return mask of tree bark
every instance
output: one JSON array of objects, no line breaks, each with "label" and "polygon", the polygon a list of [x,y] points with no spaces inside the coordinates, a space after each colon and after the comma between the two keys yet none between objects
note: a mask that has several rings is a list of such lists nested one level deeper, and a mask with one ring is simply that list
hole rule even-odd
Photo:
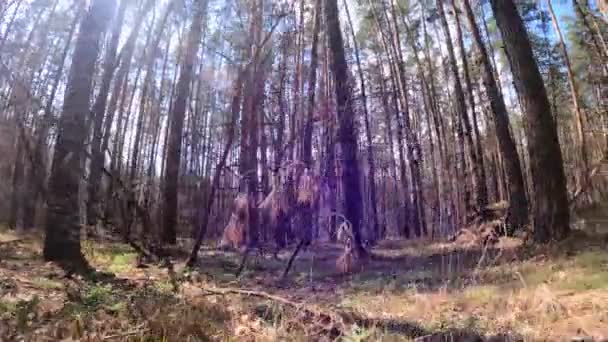
[{"label": "tree bark", "polygon": [[[520,229],[528,222],[528,205],[522,171],[519,158],[514,140],[510,132],[508,113],[506,106],[493,72],[491,62],[484,44],[471,7],[469,0],[463,0],[464,8],[479,56],[481,64],[483,81],[490,103],[493,115],[494,128],[498,138],[499,147],[504,161],[507,176],[509,193],[509,210],[507,223],[511,232],[516,229]],[[495,177],[499,179],[499,174],[495,173]]]},{"label": "tree bark", "polygon": [[192,76],[195,61],[202,34],[203,19],[206,11],[207,4],[207,0],[198,0],[193,3],[195,10],[186,48],[186,53],[183,60],[180,72],[179,80],[177,86],[176,97],[171,115],[172,121],[168,145],[168,152],[166,156],[166,169],[163,192],[164,208],[164,214],[162,237],[163,242],[169,244],[175,244],[177,239],[177,229],[178,191],[178,182],[182,144],[181,144],[183,128],[187,99],[189,95]]},{"label": "tree bark", "polygon": [[326,0],[325,12],[330,49],[333,57],[331,67],[334,76],[337,105],[338,127],[338,142],[340,146],[341,158],[341,178],[345,201],[345,217],[351,222],[355,246],[361,255],[367,255],[367,251],[363,248],[362,239],[360,232],[362,200],[359,176],[360,172],[357,157],[358,150],[352,103],[352,91],[348,83],[348,66],[345,58],[343,42],[339,19],[337,0]]},{"label": "tree bark", "polygon": [[359,45],[357,41],[355,32],[348,6],[347,0],[344,0],[344,7],[350,30],[351,37],[353,41],[355,55],[358,75],[359,76],[363,109],[366,137],[367,149],[369,189],[369,197],[371,209],[371,220],[372,224],[371,231],[373,234],[372,239],[377,241],[379,234],[379,230],[377,206],[376,184],[375,179],[376,170],[372,141],[372,134],[370,124],[369,113],[367,99],[367,93],[366,84],[361,61],[359,49]]},{"label": "tree bark", "polygon": [[78,214],[78,196],[79,182],[83,173],[81,162],[83,155],[82,147],[86,139],[86,130],[85,117],[88,112],[96,61],[99,53],[101,38],[108,22],[114,6],[114,1],[100,0],[95,0],[82,21],[76,45],[66,88],[63,111],[59,121],[57,142],[55,148],[49,188],[47,221],[45,228],[46,232],[43,252],[45,260],[57,262],[65,267],[79,269],[88,268],[87,262],[81,252],[80,239],[80,224]]},{"label": "tree bark", "polygon": [[525,26],[513,0],[491,0],[493,11],[499,28],[502,34],[503,40],[514,78],[514,82],[525,112],[525,129],[527,138],[533,191],[531,195],[533,202],[532,219],[535,241],[543,243],[552,240],[564,239],[570,234],[568,201],[562,154],[560,149],[555,120],[551,114],[550,107],[545,87],[535,59]]}]

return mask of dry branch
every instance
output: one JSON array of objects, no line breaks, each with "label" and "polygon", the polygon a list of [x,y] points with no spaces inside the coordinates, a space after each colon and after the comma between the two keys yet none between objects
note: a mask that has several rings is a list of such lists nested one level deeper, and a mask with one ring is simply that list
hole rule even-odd
[{"label": "dry branch", "polygon": [[219,295],[224,296],[232,294],[241,296],[262,298],[294,309],[307,315],[314,317],[332,327],[332,332],[341,335],[348,332],[347,325],[356,325],[367,328],[376,328],[399,333],[412,338],[428,335],[429,333],[422,328],[415,324],[400,321],[366,317],[360,314],[353,312],[339,311],[326,308],[322,309],[301,303],[295,302],[286,298],[274,295],[261,291],[237,289],[238,288],[210,288],[202,287],[201,289],[209,295]]}]

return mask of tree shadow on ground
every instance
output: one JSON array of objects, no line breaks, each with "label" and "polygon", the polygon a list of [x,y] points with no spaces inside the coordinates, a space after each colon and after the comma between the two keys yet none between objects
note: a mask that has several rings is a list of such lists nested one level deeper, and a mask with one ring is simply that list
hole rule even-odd
[{"label": "tree shadow on ground", "polygon": [[[342,247],[338,244],[315,244],[298,256],[289,277],[289,283],[277,285],[277,281],[286,264],[292,250],[288,249],[282,252],[278,261],[269,256],[262,256],[253,252],[247,267],[247,272],[238,281],[241,286],[262,286],[266,288],[285,289],[306,289],[320,292],[340,288],[378,293],[389,291],[397,293],[415,288],[418,293],[457,290],[462,290],[469,286],[479,286],[499,284],[521,284],[521,277],[509,266],[522,264],[531,259],[546,258],[572,258],[590,248],[603,246],[607,235],[588,234],[582,231],[574,231],[572,237],[562,243],[535,248],[524,245],[521,240],[504,238],[496,245],[489,247],[425,241],[383,241],[372,249],[370,258],[358,273],[340,274],[336,267],[336,261],[342,252]],[[201,252],[199,270],[217,281],[233,283],[236,279],[234,273],[240,263],[240,252],[221,251],[207,249]]]}]

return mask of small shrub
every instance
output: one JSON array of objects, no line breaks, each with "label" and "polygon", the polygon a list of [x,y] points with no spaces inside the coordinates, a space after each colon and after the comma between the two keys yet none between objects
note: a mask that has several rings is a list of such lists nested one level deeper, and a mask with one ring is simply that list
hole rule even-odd
[{"label": "small shrub", "polygon": [[6,319],[12,317],[16,312],[17,311],[17,307],[16,303],[10,302],[4,300],[0,300],[0,319]]}]

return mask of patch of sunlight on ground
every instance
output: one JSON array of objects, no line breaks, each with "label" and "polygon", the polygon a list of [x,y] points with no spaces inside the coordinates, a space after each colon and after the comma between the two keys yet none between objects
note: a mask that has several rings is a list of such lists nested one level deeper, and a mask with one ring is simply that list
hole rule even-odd
[{"label": "patch of sunlight on ground", "polygon": [[586,251],[571,257],[560,257],[554,260],[516,262],[481,270],[474,282],[466,286],[453,287],[446,285],[433,290],[418,288],[413,282],[408,286],[407,279],[432,276],[424,271],[419,274],[413,273],[408,277],[379,281],[359,276],[351,291],[346,291],[338,306],[352,309],[371,316],[392,317],[416,322],[429,329],[473,329],[489,333],[514,332],[530,338],[559,337],[567,331],[582,331],[608,337],[608,251],[598,249]]},{"label": "patch of sunlight on ground", "polygon": [[83,251],[87,259],[93,265],[97,267],[101,267],[113,273],[118,273],[118,274],[131,271],[135,268],[135,261],[137,257],[136,251],[126,244],[100,244],[93,241],[83,241],[82,246]]}]

